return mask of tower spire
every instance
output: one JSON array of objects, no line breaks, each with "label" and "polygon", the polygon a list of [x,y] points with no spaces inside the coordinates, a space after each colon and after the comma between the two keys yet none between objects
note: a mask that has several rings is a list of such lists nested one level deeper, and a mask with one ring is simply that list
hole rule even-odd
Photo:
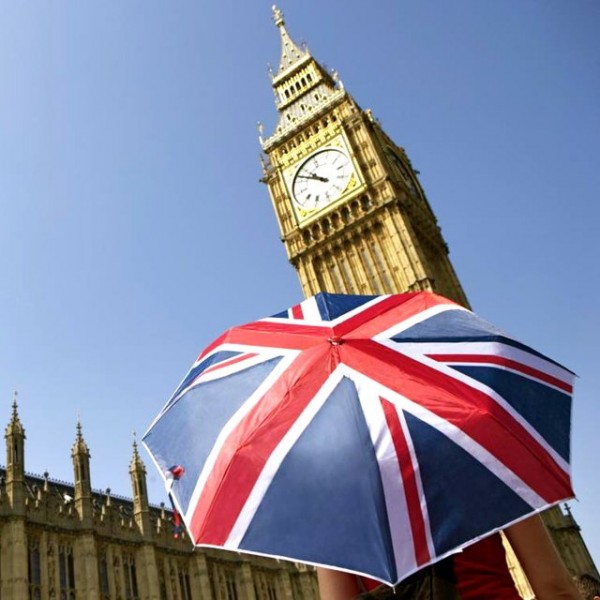
[{"label": "tower spire", "polygon": [[282,11],[275,5],[273,5],[273,19],[280,32],[281,40],[281,54],[280,63],[277,75],[281,74],[297,63],[301,61],[309,55],[308,50],[297,45],[291,38],[286,30],[284,17]]},{"label": "tower spire", "polygon": [[139,455],[136,435],[134,431],[133,438],[133,451],[129,469],[132,484],[134,504],[134,518],[141,534],[147,537],[151,532],[148,494],[146,484],[146,469],[144,464]]},{"label": "tower spire", "polygon": [[18,392],[16,389],[13,394],[12,412],[11,419],[9,425],[11,432],[17,432],[24,433],[23,427],[19,418],[18,411],[18,405],[17,401],[18,397]]},{"label": "tower spire", "polygon": [[[338,78],[329,73],[326,68],[316,61],[304,44],[298,45],[291,38],[286,28],[284,18],[280,9],[273,5],[273,20],[279,31],[281,40],[281,53],[279,66],[276,72],[270,71],[276,107],[279,113],[279,118],[274,134],[264,139],[261,131],[259,139],[263,150],[267,152],[272,145],[297,128],[303,122],[329,107],[335,102],[345,96],[345,92]],[[268,171],[267,165],[264,170]]]},{"label": "tower spire", "polygon": [[81,521],[88,526],[93,517],[92,498],[90,471],[90,454],[88,446],[83,436],[80,418],[78,416],[76,428],[76,438],[71,453],[74,471],[74,494],[75,506]]},{"label": "tower spire", "polygon": [[12,411],[11,418],[5,430],[6,450],[6,479],[7,491],[13,511],[20,511],[25,509],[25,488],[24,479],[25,475],[24,458],[24,448],[25,432],[18,415],[18,405],[17,403],[18,393],[16,390],[13,395]]}]

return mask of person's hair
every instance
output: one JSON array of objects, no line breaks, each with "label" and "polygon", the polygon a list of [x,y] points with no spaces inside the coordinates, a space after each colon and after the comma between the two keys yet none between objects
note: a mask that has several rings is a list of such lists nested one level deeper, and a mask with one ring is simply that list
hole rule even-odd
[{"label": "person's hair", "polygon": [[594,597],[600,596],[600,581],[595,577],[586,573],[574,579],[579,592],[584,600],[594,600]]}]

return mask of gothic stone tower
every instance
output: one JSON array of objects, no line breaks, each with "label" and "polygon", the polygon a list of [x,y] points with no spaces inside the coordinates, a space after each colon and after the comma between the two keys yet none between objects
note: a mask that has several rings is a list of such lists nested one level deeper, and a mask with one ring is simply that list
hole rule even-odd
[{"label": "gothic stone tower", "polygon": [[[346,90],[336,73],[325,70],[312,56],[307,48],[299,46],[289,37],[281,11],[274,7],[274,19],[281,37],[281,57],[279,67],[272,75],[272,85],[279,117],[274,133],[265,139],[259,124],[262,151],[263,181],[268,187],[289,261],[297,270],[305,297],[320,291],[362,294],[375,294],[424,290],[437,292],[467,307],[468,302],[448,257],[448,249],[434,215],[406,152],[387,135],[369,110],[363,110]],[[573,575],[598,573],[572,516],[556,507],[544,513],[544,520],[567,567]],[[507,548],[508,564],[522,596],[531,599],[533,594],[511,550]]]},{"label": "gothic stone tower", "polygon": [[282,44],[280,65],[272,80],[279,120],[273,135],[261,141],[265,155],[263,180],[268,186],[289,259],[298,272],[305,296],[321,291],[370,294],[425,290],[438,292],[462,304],[468,303],[448,257],[448,251],[435,218],[404,149],[396,145],[383,130],[369,110],[362,110],[343,86],[336,73],[328,73],[305,48],[298,47],[288,35],[281,12],[274,8],[275,20],[280,32]]}]

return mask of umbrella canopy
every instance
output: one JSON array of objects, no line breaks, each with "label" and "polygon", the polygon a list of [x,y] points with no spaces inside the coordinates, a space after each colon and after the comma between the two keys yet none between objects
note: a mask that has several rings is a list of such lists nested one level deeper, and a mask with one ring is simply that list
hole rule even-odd
[{"label": "umbrella canopy", "polygon": [[317,295],[277,315],[227,331],[203,351],[144,436],[144,442],[159,469],[195,543],[326,566],[365,575],[393,585],[420,568],[512,522],[573,496],[569,472],[572,372],[508,336],[468,310],[431,292],[385,296]]}]

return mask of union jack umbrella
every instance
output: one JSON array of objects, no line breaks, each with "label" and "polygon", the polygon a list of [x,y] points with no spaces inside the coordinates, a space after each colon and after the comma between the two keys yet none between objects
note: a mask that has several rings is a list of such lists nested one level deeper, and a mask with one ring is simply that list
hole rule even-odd
[{"label": "union jack umbrella", "polygon": [[393,585],[415,571],[498,529],[573,496],[570,481],[570,417],[573,374],[552,360],[513,339],[463,307],[431,292],[385,296],[317,295],[275,316],[229,330],[203,351],[144,436],[144,442],[161,473],[194,543],[326,566],[363,575]]}]

